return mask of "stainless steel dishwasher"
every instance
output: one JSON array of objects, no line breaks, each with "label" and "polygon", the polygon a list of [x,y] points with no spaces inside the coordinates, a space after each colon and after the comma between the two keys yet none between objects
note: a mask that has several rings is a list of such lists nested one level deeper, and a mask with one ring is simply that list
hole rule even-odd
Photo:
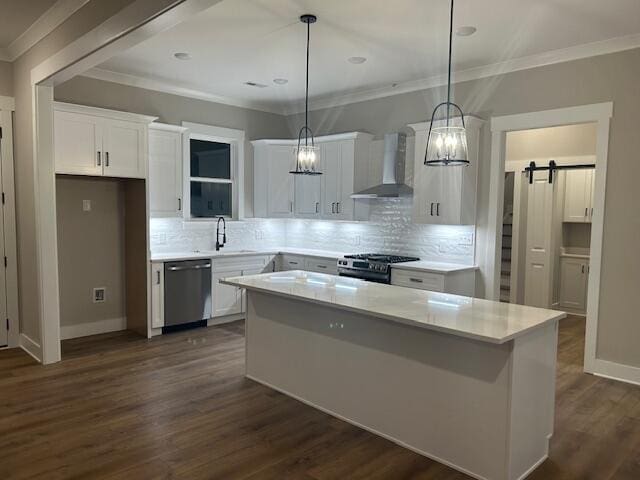
[{"label": "stainless steel dishwasher", "polygon": [[191,324],[195,326],[206,325],[206,321],[212,316],[212,291],[211,287],[212,277],[210,260],[190,260],[165,263],[164,281],[165,285],[164,307],[165,323],[164,329],[171,330],[178,326],[187,326]]}]

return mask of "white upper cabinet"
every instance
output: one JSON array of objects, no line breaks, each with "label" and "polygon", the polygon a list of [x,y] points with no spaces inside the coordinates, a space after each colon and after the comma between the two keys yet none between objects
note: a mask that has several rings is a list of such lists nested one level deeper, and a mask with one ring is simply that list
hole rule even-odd
[{"label": "white upper cabinet", "polygon": [[565,170],[564,222],[577,223],[590,223],[593,213],[594,181],[595,177],[593,169],[576,169],[574,170]]},{"label": "white upper cabinet", "polygon": [[54,106],[54,150],[56,173],[80,175],[105,176],[127,178],[146,178],[148,154],[148,124],[155,120],[154,117],[56,102]]},{"label": "white upper cabinet", "polygon": [[91,116],[55,110],[54,115],[54,129],[55,159],[56,173],[83,175],[102,175],[102,154],[103,150],[102,143],[103,136],[101,119]]},{"label": "white upper cabinet", "polygon": [[[424,165],[424,159],[430,123],[422,123],[409,125],[415,132],[414,190],[413,205],[413,219],[414,223],[457,225],[475,224],[476,215],[476,200],[480,129],[485,122],[477,117],[465,116],[465,120],[467,135],[469,166],[429,167]],[[453,122],[460,122],[457,117]],[[436,125],[444,122],[439,120]]]},{"label": "white upper cabinet", "polygon": [[177,217],[182,216],[183,200],[183,147],[183,134],[186,129],[178,126],[153,123],[149,126],[149,182],[150,212],[152,216],[161,217]]},{"label": "white upper cabinet", "polygon": [[318,218],[341,220],[359,220],[368,218],[368,202],[352,200],[351,194],[367,187],[369,148],[372,136],[360,132],[318,137],[314,141],[320,148],[319,169],[323,175],[293,175],[288,173],[295,168],[295,150],[298,140],[259,140],[252,142],[254,149],[254,213],[256,217],[276,218],[281,217]]}]

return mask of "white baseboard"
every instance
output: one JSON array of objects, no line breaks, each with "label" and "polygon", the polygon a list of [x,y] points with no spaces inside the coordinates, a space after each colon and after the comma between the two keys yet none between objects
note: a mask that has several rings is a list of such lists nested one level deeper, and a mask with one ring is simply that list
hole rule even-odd
[{"label": "white baseboard", "polygon": [[591,373],[598,376],[636,385],[640,385],[640,368],[617,363],[600,359],[595,359],[593,366],[593,370]]},{"label": "white baseboard", "polygon": [[113,319],[107,319],[93,322],[74,325],[62,325],[60,330],[61,334],[61,339],[63,340],[111,332],[125,330],[127,325],[126,318],[115,318]]},{"label": "white baseboard", "polygon": [[20,347],[27,353],[40,363],[42,363],[42,350],[41,345],[30,338],[30,337],[23,333],[20,333]]}]

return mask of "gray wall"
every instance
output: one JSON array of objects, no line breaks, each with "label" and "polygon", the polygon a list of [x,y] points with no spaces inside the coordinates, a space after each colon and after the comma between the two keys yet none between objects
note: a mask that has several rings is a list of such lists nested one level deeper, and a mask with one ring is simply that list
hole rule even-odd
[{"label": "gray wall", "polygon": [[[125,317],[124,293],[125,289],[124,276],[124,183],[116,179],[85,177],[58,176],[56,180],[56,191],[60,308],[60,323],[62,327]],[[92,294],[95,287],[106,287],[106,299],[104,303],[93,303]],[[83,200],[91,200],[91,211],[87,212],[83,211]]]},{"label": "gray wall", "polygon": [[[611,123],[604,234],[597,357],[615,362],[640,367],[640,322],[638,318],[640,298],[637,294],[640,283],[640,255],[635,254],[640,242],[640,209],[630,207],[640,205],[640,189],[637,185],[640,174],[640,139],[637,116],[640,109],[640,49],[553,65],[457,84],[455,88],[455,99],[466,111],[487,119],[493,116],[522,113],[609,101],[614,101],[614,116]],[[402,129],[409,123],[423,121],[430,115],[435,103],[442,100],[446,94],[445,87],[410,93],[311,112],[311,126],[319,134],[361,130],[378,135]],[[484,128],[481,147],[483,163],[479,174],[478,229],[486,231],[489,190],[490,128]],[[292,129],[300,123],[301,116],[288,117]]]},{"label": "gray wall", "polygon": [[11,62],[0,61],[0,96],[13,96],[13,70]]},{"label": "gray wall", "polygon": [[249,141],[261,138],[280,138],[290,136],[285,116],[215,103],[98,80],[85,77],[77,77],[54,88],[54,100],[157,116],[160,122],[178,125],[185,121],[243,130],[247,139],[245,147],[245,208],[246,216],[253,217],[253,149]]}]

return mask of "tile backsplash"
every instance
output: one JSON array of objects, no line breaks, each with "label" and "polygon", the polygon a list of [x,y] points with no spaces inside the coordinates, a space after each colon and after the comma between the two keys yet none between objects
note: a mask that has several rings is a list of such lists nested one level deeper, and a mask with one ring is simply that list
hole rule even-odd
[{"label": "tile backsplash", "polygon": [[[227,249],[250,249],[286,247],[318,249],[358,253],[375,252],[404,254],[417,256],[424,260],[430,260],[466,264],[474,264],[475,227],[471,226],[420,225],[411,223],[411,198],[399,198],[372,201],[370,218],[369,222],[356,222],[290,219],[249,219],[227,223]],[[153,218],[151,222],[151,233],[150,238],[152,251],[158,253],[199,250],[212,250],[215,245],[215,222]]]}]

